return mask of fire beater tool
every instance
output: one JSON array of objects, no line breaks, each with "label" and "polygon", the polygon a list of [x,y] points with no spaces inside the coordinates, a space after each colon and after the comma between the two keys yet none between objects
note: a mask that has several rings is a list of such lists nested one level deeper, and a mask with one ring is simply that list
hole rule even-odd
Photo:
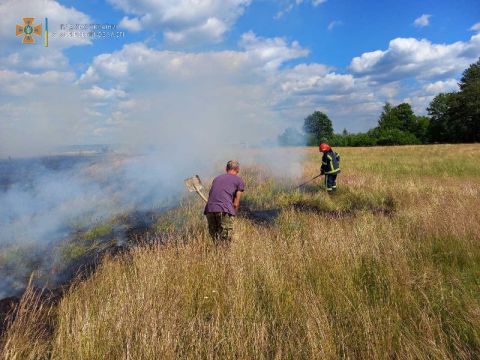
[{"label": "fire beater tool", "polygon": [[207,201],[207,197],[203,194],[201,190],[204,188],[199,176],[195,174],[195,176],[185,179],[184,182],[189,192],[196,192],[206,203]]},{"label": "fire beater tool", "polygon": [[311,182],[317,178],[323,175],[321,174],[319,174],[317,175],[311,179],[295,187],[294,189],[297,189]]}]

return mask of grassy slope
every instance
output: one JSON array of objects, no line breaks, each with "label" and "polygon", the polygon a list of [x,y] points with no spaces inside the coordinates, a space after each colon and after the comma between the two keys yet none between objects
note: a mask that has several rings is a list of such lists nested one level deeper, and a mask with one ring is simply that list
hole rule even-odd
[{"label": "grassy slope", "polygon": [[[156,226],[158,233],[167,234],[168,245],[139,247],[123,258],[106,260],[94,276],[72,288],[51,317],[30,300],[34,315],[22,316],[6,335],[5,358],[99,359],[208,358],[437,358],[474,358],[480,356],[480,193],[480,145],[435,146],[341,149],[343,171],[339,178],[339,193],[330,199],[317,184],[306,188],[304,192],[288,191],[288,182],[276,180],[257,167],[244,169],[243,175],[247,185],[245,200],[251,210],[276,210],[273,225],[263,225],[244,218],[237,220],[237,238],[228,249],[213,249],[208,238],[200,200],[190,197],[179,209],[166,213]],[[312,177],[318,170],[320,159],[315,149],[290,149],[305,153],[304,178]],[[54,322],[55,330],[52,335],[42,324],[46,316]]]}]

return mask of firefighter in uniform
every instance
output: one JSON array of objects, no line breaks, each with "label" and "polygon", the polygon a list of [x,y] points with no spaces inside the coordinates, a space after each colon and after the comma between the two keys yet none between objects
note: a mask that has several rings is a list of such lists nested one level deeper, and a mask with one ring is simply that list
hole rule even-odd
[{"label": "firefighter in uniform", "polygon": [[321,175],[325,175],[325,183],[326,191],[329,193],[335,192],[337,188],[336,184],[336,180],[337,176],[340,171],[340,155],[333,151],[333,150],[329,145],[325,143],[321,143],[319,147],[319,151],[323,153],[321,171]]}]

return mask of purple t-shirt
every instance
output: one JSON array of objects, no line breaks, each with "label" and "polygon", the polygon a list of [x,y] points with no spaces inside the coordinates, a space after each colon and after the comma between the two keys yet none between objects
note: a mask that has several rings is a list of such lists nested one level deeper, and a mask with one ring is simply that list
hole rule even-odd
[{"label": "purple t-shirt", "polygon": [[208,202],[205,207],[204,214],[212,212],[224,212],[232,215],[236,215],[236,211],[233,206],[233,201],[237,191],[244,191],[244,183],[240,176],[226,173],[216,177],[213,181],[209,194]]}]

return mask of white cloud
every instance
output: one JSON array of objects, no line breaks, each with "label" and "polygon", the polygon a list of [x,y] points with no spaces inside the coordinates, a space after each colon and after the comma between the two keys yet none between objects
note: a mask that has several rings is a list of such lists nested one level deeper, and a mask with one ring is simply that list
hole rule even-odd
[{"label": "white cloud", "polygon": [[414,112],[418,115],[426,115],[426,109],[435,96],[433,95],[427,95],[420,92],[416,92],[418,93],[412,93],[411,95],[404,98],[400,101],[398,102],[406,103],[410,104]]},{"label": "white cloud", "polygon": [[302,48],[298,42],[294,41],[289,46],[285,39],[277,37],[275,38],[267,38],[257,37],[253,32],[249,32],[242,35],[241,40],[239,44],[241,48],[245,49],[247,54],[251,57],[256,59],[263,64],[266,69],[276,69],[283,63],[289,60],[306,56],[310,52],[306,49]]},{"label": "white cloud", "polygon": [[299,122],[308,114],[316,109],[327,112],[333,121],[336,128],[341,130],[345,127],[353,131],[361,130],[373,126],[384,101],[388,99],[386,95],[387,91],[384,86],[375,85],[362,78],[356,78],[351,74],[341,74],[334,72],[332,68],[321,64],[301,64],[289,69],[284,69],[276,76],[278,88],[275,93],[276,109],[287,118],[297,118]]},{"label": "white cloud", "polygon": [[[170,144],[174,149],[178,144],[177,139],[187,136],[200,146],[246,141],[252,143],[274,138],[280,130],[279,114],[275,114],[275,89],[279,89],[276,79],[283,63],[308,54],[298,43],[279,38],[262,38],[248,32],[242,39],[239,45],[242,49],[235,51],[185,52],[158,50],[139,43],[125,45],[121,50],[96,56],[86,71],[77,80],[72,73],[60,73],[47,72],[36,74],[11,71],[0,74],[3,80],[0,84],[3,94],[0,106],[6,113],[0,114],[2,139],[1,155],[9,151],[27,149],[34,152],[49,145],[72,143],[123,141],[134,144]],[[320,72],[327,73],[327,67],[318,64],[310,67]],[[38,130],[40,124],[51,130],[51,134]],[[21,130],[27,128],[35,129],[27,134],[22,134]],[[209,128],[208,132],[198,131],[198,126]],[[236,134],[235,138],[228,139],[233,130]],[[21,112],[22,106],[30,110]],[[41,97],[33,96],[40,91]],[[301,66],[296,69],[301,74]]]},{"label": "white cloud", "polygon": [[424,27],[429,25],[431,14],[424,14],[414,20],[414,26],[419,27]]},{"label": "white cloud", "polygon": [[[285,59],[290,56],[284,54],[262,57],[257,54],[258,44],[269,40],[252,37],[258,41],[254,50],[195,53],[157,50],[138,43],[126,45],[119,51],[97,56],[90,67],[82,76],[79,85],[87,87],[88,92],[107,102],[99,111],[104,112],[104,121],[97,124],[95,135],[104,137],[113,136],[117,141],[140,145],[157,144],[170,147],[170,151],[183,148],[178,139],[189,138],[189,146],[201,148],[206,154],[210,154],[210,149],[222,143],[245,142],[255,143],[272,136],[272,127],[275,128],[274,117],[270,104],[271,98],[268,77],[272,69],[265,71],[265,65],[275,58]],[[121,72],[111,72],[112,64],[127,64]]]},{"label": "white cloud", "polygon": [[68,60],[61,50],[46,48],[42,46],[36,46],[34,47],[25,47],[9,53],[5,56],[0,58],[0,68],[3,67],[9,69],[16,69],[32,71],[51,70],[64,70],[68,68]]},{"label": "white cloud", "polygon": [[472,31],[480,31],[480,22],[477,23],[473,25],[472,26],[470,29]]},{"label": "white cloud", "polygon": [[141,21],[137,18],[136,17],[132,18],[131,19],[125,16],[126,17],[123,17],[119,24],[119,27],[124,28],[130,31],[134,32],[138,32],[142,30],[142,26]]},{"label": "white cloud", "polygon": [[439,93],[443,93],[455,91],[458,91],[458,81],[455,79],[447,79],[449,80],[442,81],[438,81],[424,85],[423,89],[426,93],[431,95],[435,95]]},{"label": "white cloud", "polygon": [[86,90],[87,95],[95,99],[102,100],[113,99],[118,98],[122,98],[126,97],[126,94],[124,90],[114,88],[112,89],[105,89],[100,87],[96,85],[95,85],[90,88],[91,89]]},{"label": "white cloud", "polygon": [[167,42],[174,43],[184,44],[190,42],[202,41],[209,38],[210,42],[217,43],[222,41],[224,33],[228,30],[228,26],[222,21],[213,17],[206,20],[207,21],[199,26],[186,29],[182,31],[166,31],[164,34]]},{"label": "white cloud", "polygon": [[337,74],[334,72],[329,72],[330,68],[321,64],[312,64],[308,65],[304,64],[300,64],[291,69],[288,69],[283,72],[283,77],[281,81],[281,89],[287,93],[292,94],[311,94],[315,93],[320,94],[341,94],[354,88],[354,77],[350,74]]},{"label": "white cloud", "polygon": [[336,21],[331,21],[328,26],[329,27],[327,27],[329,31],[333,30],[336,27],[343,25],[343,22],[338,20],[334,20]]},{"label": "white cloud", "polygon": [[[279,38],[263,38],[250,31],[241,37],[236,51],[191,52],[159,50],[142,43],[127,44],[120,50],[96,56],[83,74],[78,77],[68,70],[38,72],[15,70],[0,70],[0,157],[9,149],[34,149],[51,144],[97,142],[126,142],[134,144],[160,144],[172,152],[180,151],[191,152],[193,148],[207,146],[206,154],[220,143],[249,141],[254,142],[274,138],[287,119],[300,125],[306,115],[317,109],[326,110],[338,131],[345,127],[352,131],[365,130],[375,125],[384,102],[409,101],[419,113],[424,113],[426,105],[437,92],[455,90],[455,77],[470,63],[476,61],[480,47],[480,35],[475,35],[468,41],[449,44],[434,44],[426,40],[397,38],[391,41],[387,49],[366,53],[353,59],[348,72],[317,63],[290,65],[291,60],[298,61],[309,52],[297,42]],[[0,60],[13,66],[19,61],[18,56],[11,54]],[[192,138],[191,148],[182,148],[177,139]]]},{"label": "white cloud", "polygon": [[476,60],[480,51],[480,34],[471,37],[469,41],[463,42],[459,41],[451,44],[435,44],[425,39],[419,40],[412,38],[397,38],[390,41],[388,49],[368,52],[352,59],[349,69],[358,76],[367,76],[372,80],[384,83],[408,78],[425,79],[430,79],[450,77],[464,70],[468,65]]},{"label": "white cloud", "polygon": [[10,70],[0,70],[0,93],[6,95],[22,97],[34,96],[35,97],[46,90],[53,84],[63,83],[66,84],[73,81],[74,77],[74,74],[69,72],[47,71],[40,74],[34,74],[27,72],[18,72]]},{"label": "white cloud", "polygon": [[123,18],[123,25],[139,29],[146,27],[160,31],[165,35],[167,41],[175,43],[190,44],[202,42],[218,42],[222,40],[224,35],[243,13],[246,7],[250,4],[251,0],[161,0],[157,1],[145,0],[107,0],[113,5],[128,14],[134,15],[134,19]]}]

